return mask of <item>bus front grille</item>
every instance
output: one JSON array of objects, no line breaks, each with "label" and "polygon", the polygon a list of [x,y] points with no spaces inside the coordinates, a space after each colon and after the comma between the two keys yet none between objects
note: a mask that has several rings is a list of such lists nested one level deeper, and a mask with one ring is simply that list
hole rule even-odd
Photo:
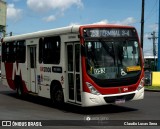
[{"label": "bus front grille", "polygon": [[117,99],[118,100],[123,100],[127,101],[132,100],[135,95],[135,93],[131,94],[125,95],[116,96],[108,97],[104,97],[104,99],[106,102],[107,103],[115,103]]}]

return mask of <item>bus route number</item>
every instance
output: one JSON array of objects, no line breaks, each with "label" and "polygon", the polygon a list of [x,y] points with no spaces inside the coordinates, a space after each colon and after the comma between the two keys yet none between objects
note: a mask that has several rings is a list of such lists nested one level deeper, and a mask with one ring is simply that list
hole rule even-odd
[{"label": "bus route number", "polygon": [[94,69],[94,74],[105,74],[105,68],[97,68],[99,69]]}]

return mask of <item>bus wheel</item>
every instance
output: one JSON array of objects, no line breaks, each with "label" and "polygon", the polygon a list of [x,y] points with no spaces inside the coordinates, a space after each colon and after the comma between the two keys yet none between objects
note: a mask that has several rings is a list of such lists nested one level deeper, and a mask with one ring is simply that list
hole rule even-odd
[{"label": "bus wheel", "polygon": [[24,96],[23,87],[21,81],[18,79],[17,78],[15,82],[16,90],[18,97],[22,97],[21,98]]},{"label": "bus wheel", "polygon": [[17,95],[20,97],[23,96],[23,92],[21,87],[19,85],[16,90],[17,91]]},{"label": "bus wheel", "polygon": [[56,85],[52,87],[51,90],[51,99],[55,106],[61,107],[64,103],[64,97],[62,88],[58,85]]}]

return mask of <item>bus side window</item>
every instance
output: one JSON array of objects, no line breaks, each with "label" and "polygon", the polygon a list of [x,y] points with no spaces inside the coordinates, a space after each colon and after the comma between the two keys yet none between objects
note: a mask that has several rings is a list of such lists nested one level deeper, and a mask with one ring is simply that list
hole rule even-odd
[{"label": "bus side window", "polygon": [[26,45],[24,40],[22,41],[17,41],[16,55],[16,61],[19,63],[25,63],[26,57]]},{"label": "bus side window", "polygon": [[61,46],[60,41],[60,37],[58,36],[54,37],[48,37],[44,38],[43,53],[43,60],[44,64],[59,64],[60,62],[60,44]]},{"label": "bus side window", "polygon": [[26,48],[25,41],[15,41],[11,42],[7,42],[6,45],[4,42],[2,45],[2,62],[6,62],[4,61],[11,63],[15,62],[15,61],[19,63],[24,63],[26,58]]},{"label": "bus side window", "polygon": [[16,54],[15,56],[16,53],[15,48],[16,50],[16,45],[15,44],[17,43],[13,42],[7,42],[5,48],[5,54],[6,58],[5,56],[6,62],[12,63],[15,62],[15,58]]}]

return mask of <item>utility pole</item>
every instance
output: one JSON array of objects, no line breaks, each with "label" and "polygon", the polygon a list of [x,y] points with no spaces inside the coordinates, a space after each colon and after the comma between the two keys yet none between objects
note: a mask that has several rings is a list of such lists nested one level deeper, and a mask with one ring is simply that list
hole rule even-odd
[{"label": "utility pole", "polygon": [[154,63],[154,70],[156,70],[156,43],[155,42],[158,37],[156,37],[155,33],[157,32],[153,31],[154,32],[150,34],[153,36],[148,38],[148,39],[152,39],[153,41],[153,49]]},{"label": "utility pole", "polygon": [[14,35],[12,34],[14,33],[10,32],[10,36]]},{"label": "utility pole", "polygon": [[142,12],[141,17],[141,46],[143,50],[143,44],[144,30],[144,10],[145,4],[145,0],[142,0],[142,10],[141,14]]}]

